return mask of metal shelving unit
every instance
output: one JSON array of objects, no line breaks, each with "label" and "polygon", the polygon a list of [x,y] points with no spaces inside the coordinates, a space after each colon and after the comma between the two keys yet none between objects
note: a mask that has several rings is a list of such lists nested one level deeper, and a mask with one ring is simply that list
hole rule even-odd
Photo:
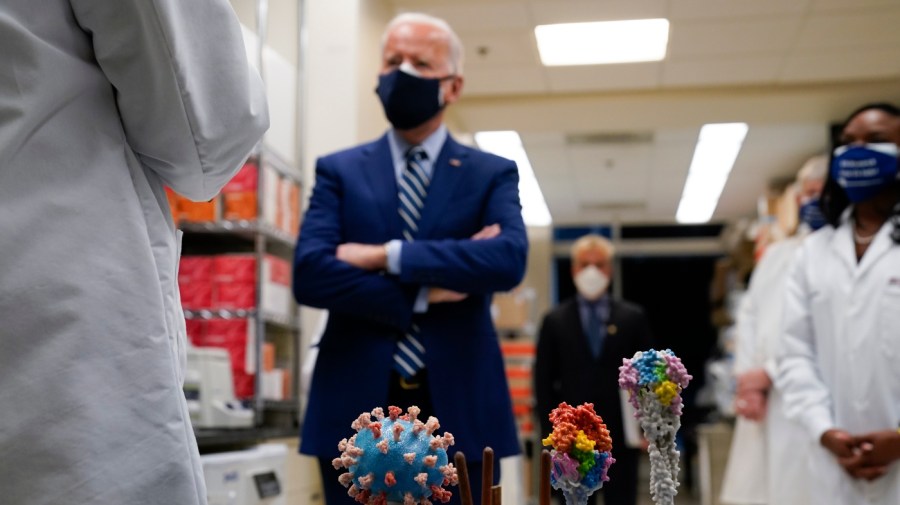
[{"label": "metal shelving unit", "polygon": [[[299,432],[299,379],[301,358],[299,308],[295,304],[289,315],[277,314],[263,309],[263,258],[270,255],[291,261],[296,240],[296,233],[289,233],[266,221],[265,207],[268,198],[266,178],[274,175],[288,179],[301,186],[300,197],[302,202],[302,177],[299,169],[285,160],[265,143],[261,142],[250,157],[257,165],[256,220],[224,220],[205,222],[182,222],[178,227],[184,232],[186,248],[200,254],[242,253],[255,255],[256,261],[256,287],[254,309],[238,310],[185,310],[186,319],[248,319],[252,321],[256,338],[254,396],[249,402],[254,411],[254,427],[244,429],[196,429],[199,446],[214,451],[231,446],[251,445],[267,439],[297,436]],[[276,353],[283,367],[291,372],[290,398],[285,400],[266,400],[262,396],[263,343],[275,343]],[[269,0],[255,0],[255,28],[258,39],[257,50],[253,57],[265,83],[267,78],[264,60],[264,52],[268,34]]]}]

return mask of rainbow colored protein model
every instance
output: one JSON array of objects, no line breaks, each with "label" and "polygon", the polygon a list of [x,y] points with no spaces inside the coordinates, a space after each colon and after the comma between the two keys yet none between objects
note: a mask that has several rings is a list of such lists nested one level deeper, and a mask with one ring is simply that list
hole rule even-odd
[{"label": "rainbow colored protein model", "polygon": [[362,413],[350,426],[358,432],[349,439],[344,439],[337,445],[342,455],[332,461],[336,469],[344,468],[349,471],[340,475],[339,482],[349,489],[347,493],[358,502],[369,505],[385,505],[389,503],[401,503],[405,505],[432,505],[431,498],[446,504],[453,494],[442,486],[458,484],[457,469],[449,462],[446,449],[454,443],[454,437],[446,431],[441,437],[433,434],[440,426],[437,418],[431,417],[424,423],[417,419],[421,409],[415,406],[409,407],[403,416],[399,407],[391,406],[386,418],[382,408],[376,408],[370,413]]},{"label": "rainbow colored protein model", "polygon": [[609,480],[608,469],[615,460],[611,455],[612,443],[609,432],[601,417],[597,415],[591,403],[582,404],[576,408],[564,402],[550,413],[549,418],[553,424],[553,432],[541,442],[546,446],[552,446],[551,454],[551,470],[550,481],[553,488],[563,491],[567,505],[585,505],[590,495],[602,487],[603,483]]},{"label": "rainbow colored protein model", "polygon": [[649,452],[651,468],[650,483],[651,497],[656,505],[672,505],[677,494],[679,463],[679,454],[675,444],[676,433],[680,427],[680,417],[682,413],[681,391],[687,386],[692,377],[687,372],[681,361],[671,350],[657,351],[652,349],[644,352],[638,352],[630,359],[623,359],[623,364],[620,368],[619,387],[629,393],[630,401],[637,411],[636,416],[649,443]]}]

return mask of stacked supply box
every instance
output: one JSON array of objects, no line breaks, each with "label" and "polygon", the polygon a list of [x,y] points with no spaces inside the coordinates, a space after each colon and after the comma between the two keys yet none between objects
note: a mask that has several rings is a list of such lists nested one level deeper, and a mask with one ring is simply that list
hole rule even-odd
[{"label": "stacked supply box", "polygon": [[[167,196],[173,217],[176,223],[236,221],[258,222],[272,226],[293,236],[299,231],[301,190],[299,183],[292,178],[284,176],[267,164],[263,163],[263,190],[261,196],[259,189],[260,169],[255,161],[249,160],[223,188],[219,195],[207,202],[194,202],[180,196],[167,188]],[[259,216],[259,199],[262,195],[262,217]]]},{"label": "stacked supply box", "polygon": [[186,256],[182,258],[178,278],[183,307],[189,310],[223,310],[232,311],[256,309],[256,288],[261,289],[261,313],[285,320],[290,319],[294,311],[294,304],[291,291],[291,266],[288,260],[271,255],[263,256],[261,283],[257,281],[257,256],[253,254],[226,254],[213,256]]},{"label": "stacked supply box", "polygon": [[251,318],[215,318],[202,320],[198,319],[187,320],[187,332],[192,344],[198,347],[214,347],[226,349],[231,359],[231,366],[234,384],[235,397],[239,399],[245,399],[253,397],[255,392],[254,383],[256,356],[255,320]]},{"label": "stacked supply box", "polygon": [[291,384],[292,378],[291,370],[286,367],[278,367],[276,357],[276,346],[272,343],[265,343],[263,346],[263,368],[261,380],[261,393],[264,399],[280,401],[291,398],[292,392],[292,388]]},{"label": "stacked supply box", "polygon": [[255,162],[248,161],[236,175],[222,188],[223,212],[223,219],[228,220],[255,220],[257,216],[258,190],[258,168]]},{"label": "stacked supply box", "polygon": [[[236,397],[243,399],[255,396],[254,377],[256,371],[256,350],[255,320],[251,317],[237,317],[255,313],[260,317],[284,321],[290,320],[295,308],[291,291],[291,267],[287,260],[270,255],[262,256],[261,279],[257,279],[258,256],[251,254],[224,254],[212,256],[186,256],[181,259],[178,281],[184,309],[195,312],[207,311],[203,319],[189,319],[186,323],[192,343],[199,347],[218,347],[227,349],[231,358]],[[272,349],[271,359],[266,360],[262,378],[264,382],[263,393],[267,399],[281,400],[291,397],[291,375],[289,367],[277,368]],[[257,307],[257,289],[261,289],[260,296],[261,307]]]}]

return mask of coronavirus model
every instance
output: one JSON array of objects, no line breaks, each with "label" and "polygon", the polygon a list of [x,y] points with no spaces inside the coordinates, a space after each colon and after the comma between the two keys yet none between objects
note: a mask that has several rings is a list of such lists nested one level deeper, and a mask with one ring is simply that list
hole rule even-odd
[{"label": "coronavirus model", "polygon": [[675,442],[676,434],[680,426],[682,407],[681,391],[687,386],[692,377],[687,372],[680,360],[671,350],[658,351],[637,352],[631,359],[623,359],[623,364],[620,368],[619,387],[629,393],[630,402],[636,409],[636,416],[649,443],[650,468],[650,493],[655,505],[672,505],[677,494],[679,463],[679,454]]},{"label": "coronavirus model", "polygon": [[607,475],[610,465],[616,461],[611,455],[612,443],[609,432],[601,417],[597,415],[591,403],[582,404],[576,408],[564,402],[550,413],[549,417],[553,425],[553,432],[542,441],[544,446],[552,446],[550,482],[554,489],[562,490],[567,505],[585,505],[591,494],[602,487],[603,483],[609,480]]},{"label": "coronavirus model", "polygon": [[409,407],[403,416],[399,407],[390,406],[386,417],[382,408],[376,408],[370,413],[362,413],[350,426],[358,432],[348,439],[342,439],[338,446],[341,456],[332,460],[335,469],[346,468],[348,472],[341,474],[338,481],[348,489],[348,494],[358,502],[369,505],[385,505],[389,503],[401,503],[405,505],[431,505],[433,499],[446,504],[453,494],[442,486],[456,485],[458,481],[456,468],[449,462],[446,449],[454,443],[453,436],[446,431],[441,437],[434,433],[439,427],[438,419],[430,416],[424,424],[417,418],[421,410],[415,406]]}]

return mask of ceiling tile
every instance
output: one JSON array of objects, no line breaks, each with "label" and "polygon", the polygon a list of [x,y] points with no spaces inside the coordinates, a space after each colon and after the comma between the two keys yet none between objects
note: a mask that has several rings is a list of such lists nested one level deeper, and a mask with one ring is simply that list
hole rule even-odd
[{"label": "ceiling tile", "polygon": [[494,68],[466,68],[465,73],[464,96],[503,95],[511,95],[531,93],[545,93],[550,91],[544,71],[540,67],[524,66],[516,67]]},{"label": "ceiling tile", "polygon": [[801,25],[802,18],[799,14],[759,19],[755,18],[750,19],[711,21],[680,21],[672,24],[667,57],[680,58],[703,55],[769,54],[773,56],[790,48]]},{"label": "ceiling tile", "polygon": [[581,205],[593,208],[604,208],[610,205],[614,206],[643,204],[647,196],[647,180],[652,154],[652,144],[639,144],[634,145],[591,147],[569,147],[568,154]]},{"label": "ceiling tile", "polygon": [[861,12],[832,13],[813,16],[804,23],[796,43],[796,49],[810,50],[835,49],[857,47],[862,48],[883,47],[900,48],[900,7],[871,9]]},{"label": "ceiling tile", "polygon": [[840,10],[851,10],[857,12],[868,9],[876,9],[886,7],[897,7],[897,0],[814,0],[812,11],[817,12]]},{"label": "ceiling tile", "polygon": [[754,0],[750,1],[742,0],[676,0],[671,3],[670,20],[691,19],[706,19],[717,18],[721,19],[734,18],[740,18],[745,19],[750,17],[789,14],[802,14],[807,10],[810,0]]},{"label": "ceiling tile", "polygon": [[649,179],[649,183],[647,205],[647,212],[658,218],[663,217],[670,219],[674,219],[683,189],[685,181],[685,176],[687,171],[685,166],[684,174],[680,175],[673,173],[664,173],[660,174],[654,173]]},{"label": "ceiling tile", "polygon": [[562,23],[659,18],[666,18],[668,0],[642,0],[638,2],[630,0],[606,0],[601,2],[594,0],[579,0],[557,1],[531,1],[532,18],[535,25]]},{"label": "ceiling tile", "polygon": [[614,90],[621,89],[651,89],[659,86],[660,65],[657,61],[650,63],[641,63],[606,65],[593,65],[562,67],[546,67],[546,71],[549,81],[550,89],[555,92],[572,92]]},{"label": "ceiling tile", "polygon": [[476,68],[490,68],[529,65],[540,66],[540,59],[532,30],[493,30],[491,31],[459,31],[458,34],[463,42],[465,51],[464,63],[466,69]]},{"label": "ceiling tile", "polygon": [[427,1],[405,2],[394,2],[395,8],[398,12],[405,11],[418,11],[442,18],[455,29],[480,30],[534,29],[527,6],[523,1],[508,1],[502,2],[437,2]]},{"label": "ceiling tile", "polygon": [[884,49],[860,51],[856,50],[836,50],[811,53],[800,53],[791,55],[786,59],[778,81],[785,83],[854,80],[892,78],[900,76],[900,64],[897,47]]},{"label": "ceiling tile", "polygon": [[663,62],[662,85],[667,86],[695,86],[771,84],[775,82],[784,57],[778,55],[768,56],[744,55],[735,57],[712,57],[685,59],[672,59]]}]

